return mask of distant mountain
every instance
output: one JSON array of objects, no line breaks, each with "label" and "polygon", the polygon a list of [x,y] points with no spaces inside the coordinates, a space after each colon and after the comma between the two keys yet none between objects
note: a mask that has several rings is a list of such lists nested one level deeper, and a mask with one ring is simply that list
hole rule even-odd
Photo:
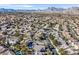
[{"label": "distant mountain", "polygon": [[72,7],[67,9],[70,9],[68,10],[74,9],[72,10],[76,9],[74,10],[79,10],[79,7]]},{"label": "distant mountain", "polygon": [[2,8],[1,7],[0,12],[16,12],[16,10],[12,9],[6,9]]},{"label": "distant mountain", "polygon": [[65,9],[61,8],[49,7],[47,9],[41,10],[42,9],[34,10],[27,10],[17,9],[19,10],[9,9],[2,8],[1,7],[0,12],[36,12],[40,11],[38,12],[45,11],[63,11]]},{"label": "distant mountain", "polygon": [[48,9],[40,10],[42,9],[34,10],[29,10],[17,9],[19,10],[9,9],[2,8],[1,7],[0,12],[49,12],[47,11],[56,12],[61,12],[71,14],[79,14],[79,7],[72,7],[67,9],[61,8],[51,7],[46,8]]},{"label": "distant mountain", "polygon": [[66,10],[64,8],[60,8],[52,7],[48,7],[47,11],[48,10],[53,11],[61,11]]},{"label": "distant mountain", "polygon": [[69,8],[63,11],[63,13],[74,14],[79,14],[79,7],[72,7],[70,8]]},{"label": "distant mountain", "polygon": [[26,10],[18,9],[20,10],[16,10],[16,12],[33,12],[38,10]]},{"label": "distant mountain", "polygon": [[19,10],[9,9],[2,8],[1,7],[0,12],[33,12],[38,10],[27,10],[17,9]]}]

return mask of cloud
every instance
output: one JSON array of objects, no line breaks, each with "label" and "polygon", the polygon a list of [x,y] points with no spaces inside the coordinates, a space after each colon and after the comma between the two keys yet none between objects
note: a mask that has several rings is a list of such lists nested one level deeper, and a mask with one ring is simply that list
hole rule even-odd
[{"label": "cloud", "polygon": [[34,7],[31,5],[25,5],[22,7]]},{"label": "cloud", "polygon": [[22,7],[34,7],[32,5],[22,4],[11,4],[12,6],[19,7],[17,6]]}]

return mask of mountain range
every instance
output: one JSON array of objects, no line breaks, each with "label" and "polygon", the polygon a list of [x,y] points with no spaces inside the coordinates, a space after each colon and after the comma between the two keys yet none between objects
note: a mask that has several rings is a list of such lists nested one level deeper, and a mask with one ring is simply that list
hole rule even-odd
[{"label": "mountain range", "polygon": [[39,12],[43,11],[46,11],[57,12],[70,13],[78,13],[79,15],[79,7],[73,7],[65,9],[64,8],[60,8],[52,7],[48,7],[47,9],[41,10],[42,9],[34,10],[27,10],[17,9],[19,10],[10,9],[0,8],[0,12],[34,12],[41,11]]}]

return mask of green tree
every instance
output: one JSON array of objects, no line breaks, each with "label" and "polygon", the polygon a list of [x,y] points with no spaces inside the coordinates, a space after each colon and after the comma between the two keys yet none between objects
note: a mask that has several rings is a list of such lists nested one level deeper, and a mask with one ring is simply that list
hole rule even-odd
[{"label": "green tree", "polygon": [[14,31],[16,32],[15,35],[17,37],[20,35],[19,32],[20,31]]},{"label": "green tree", "polygon": [[65,37],[62,38],[66,41],[67,41],[69,40]]},{"label": "green tree", "polygon": [[60,48],[59,50],[59,54],[60,52],[62,56],[63,55],[65,54],[65,50],[62,48]]},{"label": "green tree", "polygon": [[52,40],[54,45],[57,46],[58,45],[58,41],[54,39],[55,40]]},{"label": "green tree", "polygon": [[21,36],[19,38],[21,42],[24,38],[24,36]]},{"label": "green tree", "polygon": [[56,37],[50,34],[49,37],[51,40],[54,40],[55,38]]},{"label": "green tree", "polygon": [[7,32],[2,32],[3,35],[7,35]]}]

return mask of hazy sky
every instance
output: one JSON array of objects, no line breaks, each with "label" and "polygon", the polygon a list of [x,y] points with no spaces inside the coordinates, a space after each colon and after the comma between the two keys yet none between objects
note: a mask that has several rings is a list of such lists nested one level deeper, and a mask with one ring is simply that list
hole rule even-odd
[{"label": "hazy sky", "polygon": [[0,4],[0,8],[15,9],[44,9],[50,7],[65,8],[74,7],[79,7],[79,4]]}]

